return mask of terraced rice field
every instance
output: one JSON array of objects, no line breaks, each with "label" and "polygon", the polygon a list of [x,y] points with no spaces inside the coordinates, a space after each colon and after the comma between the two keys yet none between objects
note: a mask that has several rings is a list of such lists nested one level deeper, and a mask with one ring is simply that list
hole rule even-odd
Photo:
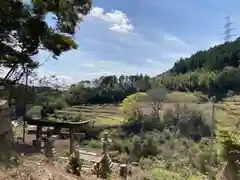
[{"label": "terraced rice field", "polygon": [[109,124],[111,125],[120,124],[123,122],[124,118],[118,106],[112,105],[93,105],[89,106],[79,106],[69,107],[63,110],[56,111],[57,115],[76,115],[79,113],[81,113],[87,120],[91,120],[95,122],[97,124]]}]

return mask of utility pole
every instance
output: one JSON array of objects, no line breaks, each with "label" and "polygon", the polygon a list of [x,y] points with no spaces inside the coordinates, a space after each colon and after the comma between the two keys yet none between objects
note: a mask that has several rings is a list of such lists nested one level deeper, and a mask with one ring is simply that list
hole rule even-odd
[{"label": "utility pole", "polygon": [[231,22],[231,18],[232,17],[228,16],[224,19],[226,19],[226,22],[224,28],[225,29],[224,33],[223,33],[225,37],[224,38],[225,43],[226,43],[230,42],[232,37],[236,35],[232,34],[232,31],[236,29],[231,27],[233,26],[232,25],[235,23]]}]

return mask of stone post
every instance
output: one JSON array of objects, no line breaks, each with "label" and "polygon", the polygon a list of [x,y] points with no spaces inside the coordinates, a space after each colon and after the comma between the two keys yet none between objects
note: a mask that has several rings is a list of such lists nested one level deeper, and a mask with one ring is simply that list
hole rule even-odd
[{"label": "stone post", "polygon": [[103,154],[104,156],[102,161],[102,165],[101,169],[102,171],[101,173],[103,178],[107,178],[107,177],[111,172],[112,163],[110,158],[108,154],[108,146],[111,141],[112,140],[108,138],[108,133],[106,132],[105,131],[104,136],[102,139]]},{"label": "stone post", "polygon": [[105,155],[108,155],[108,147],[110,140],[108,137],[108,133],[106,132],[105,131],[104,136],[102,139],[102,151],[104,152],[101,152]]}]

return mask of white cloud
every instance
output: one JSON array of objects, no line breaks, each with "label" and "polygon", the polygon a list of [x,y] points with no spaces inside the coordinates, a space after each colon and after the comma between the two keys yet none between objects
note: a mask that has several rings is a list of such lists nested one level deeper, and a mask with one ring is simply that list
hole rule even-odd
[{"label": "white cloud", "polygon": [[147,61],[146,62],[153,65],[156,64],[160,64],[161,62],[153,60],[154,59],[147,59]]},{"label": "white cloud", "polygon": [[175,36],[171,34],[167,34],[167,33],[163,35],[163,38],[165,42],[170,43],[175,43],[173,44],[179,45],[185,47],[189,47],[189,44],[188,44],[184,41],[176,36]]},{"label": "white cloud", "polygon": [[95,64],[93,63],[84,63],[82,64],[81,65],[81,66],[86,67],[95,67]]},{"label": "white cloud", "polygon": [[97,19],[102,20],[108,23],[109,23],[110,27],[109,28],[110,30],[123,33],[127,33],[133,31],[134,27],[130,22],[130,21],[125,13],[119,10],[114,10],[111,12],[109,12],[105,13],[103,8],[98,7],[94,7],[91,11],[89,15],[87,16]]}]

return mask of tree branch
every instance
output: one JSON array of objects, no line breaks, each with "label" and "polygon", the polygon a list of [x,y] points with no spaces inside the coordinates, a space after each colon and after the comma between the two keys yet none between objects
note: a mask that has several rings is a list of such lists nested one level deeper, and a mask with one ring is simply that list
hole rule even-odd
[{"label": "tree branch", "polygon": [[9,79],[15,71],[16,70],[16,66],[18,65],[13,65],[15,66],[11,67],[7,74],[5,75],[4,79]]}]

